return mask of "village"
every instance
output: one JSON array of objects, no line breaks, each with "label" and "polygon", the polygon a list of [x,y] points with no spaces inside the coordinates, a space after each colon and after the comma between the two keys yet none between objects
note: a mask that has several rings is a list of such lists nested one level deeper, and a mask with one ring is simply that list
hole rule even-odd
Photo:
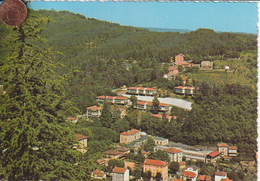
[{"label": "village", "polygon": [[[212,147],[197,147],[173,142],[166,138],[160,137],[156,135],[150,135],[141,130],[131,129],[120,133],[119,143],[115,144],[112,149],[106,150],[103,154],[103,158],[96,160],[100,167],[93,171],[91,177],[95,180],[107,180],[118,181],[141,180],[183,181],[231,181],[227,173],[221,169],[224,166],[232,164],[232,160],[238,156],[238,149],[236,145],[230,145],[220,142],[216,145]],[[124,118],[127,114],[127,109],[131,107],[136,110],[143,112],[150,112],[151,116],[159,121],[164,119],[169,122],[177,119],[178,117],[170,114],[174,108],[174,104],[170,104],[159,102],[157,111],[154,104],[154,98],[158,96],[156,88],[144,87],[128,87],[122,86],[118,91],[117,96],[106,96],[102,95],[96,97],[96,102],[101,105],[105,102],[112,106],[110,110],[113,115],[119,112],[120,118]],[[83,118],[87,121],[100,117],[102,113],[102,106],[95,105],[86,108],[86,114],[82,115],[77,118],[68,118],[71,122],[76,123],[79,118]],[[184,55],[180,54],[175,57],[175,64],[168,69],[169,73],[163,77],[169,79],[178,74],[178,66],[183,66],[184,69],[195,65],[184,61]],[[187,86],[177,86],[174,90],[175,94],[193,96],[195,96],[197,87]],[[76,135],[81,147],[77,149],[83,153],[87,152],[87,137],[83,135]],[[200,69],[213,70],[213,62],[203,61],[200,66]],[[213,169],[214,175],[205,175],[203,169],[209,164]],[[138,96],[150,98],[149,100],[153,99],[153,101],[147,101],[139,100],[135,97],[136,101],[131,100],[131,96]],[[225,65],[224,70],[228,71],[229,67]]]}]

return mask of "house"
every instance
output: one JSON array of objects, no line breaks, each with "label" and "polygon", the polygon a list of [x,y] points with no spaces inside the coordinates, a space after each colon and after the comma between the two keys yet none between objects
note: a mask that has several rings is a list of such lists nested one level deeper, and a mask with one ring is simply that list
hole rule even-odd
[{"label": "house", "polygon": [[221,181],[223,179],[227,178],[227,172],[221,171],[216,171],[215,174],[215,181]]},{"label": "house", "polygon": [[167,181],[168,179],[168,166],[167,162],[161,161],[161,160],[145,159],[145,161],[143,165],[143,172],[151,171],[152,178],[153,177],[154,177],[158,174],[156,173],[161,173],[162,181]]},{"label": "house", "polygon": [[169,157],[171,163],[173,161],[176,162],[181,162],[182,160],[182,151],[179,150],[175,148],[169,148],[162,150],[167,153]]},{"label": "house", "polygon": [[75,117],[67,117],[66,120],[71,122],[72,123],[77,123],[77,118]]},{"label": "house", "polygon": [[217,151],[221,153],[221,155],[226,156],[228,156],[228,145],[225,143],[220,143],[218,144],[217,145]]},{"label": "house", "polygon": [[114,98],[114,102],[113,103],[117,105],[124,105],[128,104],[128,98],[120,96],[115,96]]},{"label": "house", "polygon": [[201,69],[204,70],[212,70],[213,68],[213,62],[207,61],[202,61],[201,64]]},{"label": "house", "polygon": [[197,181],[211,181],[211,176],[203,175],[199,175],[197,179]]},{"label": "house", "polygon": [[79,134],[77,134],[75,135],[77,140],[79,143],[79,148],[78,146],[77,150],[83,153],[84,153],[88,150],[86,150],[87,144],[87,137],[83,135]]},{"label": "house", "polygon": [[195,181],[196,181],[196,179],[198,175],[198,168],[194,166],[188,166],[182,174],[182,176],[183,180],[188,181],[188,180]]},{"label": "house", "polygon": [[131,130],[130,130],[126,132],[124,132],[120,134],[120,143],[128,144],[140,138],[141,136],[141,134],[139,130],[133,129]]},{"label": "house", "polygon": [[216,151],[214,151],[210,153],[206,156],[206,163],[216,163],[217,160],[220,159],[220,152]]},{"label": "house", "polygon": [[168,145],[169,140],[166,138],[164,138],[156,136],[152,136],[153,141],[154,139],[155,145]]},{"label": "house", "polygon": [[98,169],[94,170],[94,171],[91,176],[92,178],[97,179],[105,179],[106,178],[106,174],[102,171],[101,171]]},{"label": "house", "polygon": [[125,168],[118,167],[114,167],[114,168],[111,174],[112,176],[112,181],[129,181],[129,170]]},{"label": "house", "polygon": [[133,172],[135,170],[136,166],[135,162],[125,161],[124,162],[124,166],[125,164],[124,168],[128,168],[129,167]]},{"label": "house", "polygon": [[237,154],[237,147],[235,146],[229,146],[228,149],[228,153],[229,157],[233,157],[237,156],[238,152]]},{"label": "house", "polygon": [[183,64],[185,55],[181,54],[179,54],[175,56],[175,65],[182,65]]},{"label": "house", "polygon": [[92,107],[87,107],[86,111],[86,115],[87,119],[90,118],[95,118],[100,116],[101,114],[101,109],[102,111],[101,107],[95,106],[90,106]]}]

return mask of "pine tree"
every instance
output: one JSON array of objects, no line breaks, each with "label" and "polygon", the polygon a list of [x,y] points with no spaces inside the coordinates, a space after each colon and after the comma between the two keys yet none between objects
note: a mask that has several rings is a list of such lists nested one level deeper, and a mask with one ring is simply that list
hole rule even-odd
[{"label": "pine tree", "polygon": [[160,106],[159,107],[160,104],[159,99],[155,96],[152,102],[153,104],[153,111],[156,113],[158,113]]},{"label": "pine tree", "polygon": [[67,80],[63,77],[57,76],[54,71],[56,65],[52,60],[54,55],[44,40],[41,39],[39,35],[44,28],[43,25],[49,21],[47,18],[39,18],[30,14],[25,23],[11,30],[12,34],[8,38],[9,54],[0,68],[0,75],[4,85],[5,94],[0,96],[0,132],[0,162],[3,169],[4,178],[10,180],[80,180],[86,177],[86,171],[82,161],[80,161],[81,153],[72,148],[77,144],[74,134],[70,128],[61,126],[67,116],[77,110],[65,98],[65,91],[64,86]]},{"label": "pine tree", "polygon": [[105,100],[102,108],[102,112],[100,117],[100,121],[102,125],[103,126],[109,128],[112,126],[113,122],[112,115],[110,111],[110,107],[109,103]]}]

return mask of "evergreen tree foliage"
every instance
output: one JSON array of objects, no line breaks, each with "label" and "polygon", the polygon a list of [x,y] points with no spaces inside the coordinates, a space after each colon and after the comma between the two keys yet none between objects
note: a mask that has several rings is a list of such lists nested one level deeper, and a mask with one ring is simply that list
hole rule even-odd
[{"label": "evergreen tree foliage", "polygon": [[103,127],[111,128],[109,127],[111,127],[113,122],[112,115],[110,110],[110,106],[108,102],[106,101],[108,100],[105,100],[103,105],[101,114],[100,119],[100,121]]},{"label": "evergreen tree foliage", "polygon": [[160,106],[159,107],[160,104],[159,99],[155,96],[153,100],[152,99],[153,107],[153,111],[156,113],[158,113]]},{"label": "evergreen tree foliage", "polygon": [[8,42],[9,52],[6,58],[0,61],[4,63],[0,67],[0,76],[3,83],[6,94],[0,96],[0,128],[1,132],[0,137],[0,160],[2,165],[4,178],[8,180],[73,180],[86,178],[88,171],[87,166],[83,164],[83,160],[80,161],[81,153],[72,148],[77,144],[74,134],[70,128],[61,126],[65,119],[69,114],[73,114],[76,110],[69,101],[65,100],[65,91],[64,87],[66,80],[64,77],[58,76],[54,73],[55,65],[53,61],[54,56],[48,45],[39,36],[40,32],[44,29],[43,24],[49,21],[47,18],[38,18],[30,14],[25,23],[9,31],[13,32],[7,37],[6,42]]}]

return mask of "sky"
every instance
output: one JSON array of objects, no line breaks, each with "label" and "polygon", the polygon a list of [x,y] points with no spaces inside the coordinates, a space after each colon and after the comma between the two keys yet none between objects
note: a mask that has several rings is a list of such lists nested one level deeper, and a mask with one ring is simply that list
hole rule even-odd
[{"label": "sky", "polygon": [[41,1],[32,1],[27,4],[27,7],[37,10],[40,9],[53,9],[57,11],[65,10],[81,14],[87,17],[117,23],[124,25],[139,27],[172,28],[170,29],[182,29],[195,30],[199,28],[205,28],[214,29],[215,31],[232,32],[257,33],[257,3],[232,3],[224,2],[220,3],[206,2],[202,3],[188,2],[116,2],[79,2],[65,1],[61,2]]}]

